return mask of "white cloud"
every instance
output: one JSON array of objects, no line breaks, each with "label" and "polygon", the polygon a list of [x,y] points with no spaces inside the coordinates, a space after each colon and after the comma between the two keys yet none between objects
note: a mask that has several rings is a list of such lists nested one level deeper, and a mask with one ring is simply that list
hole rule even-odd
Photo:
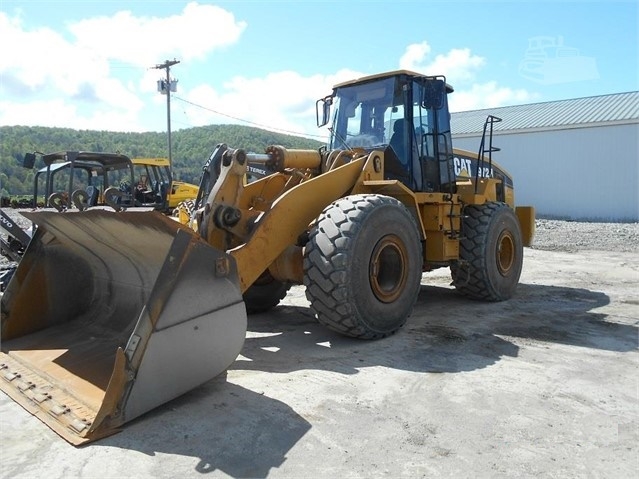
[{"label": "white cloud", "polygon": [[508,87],[500,86],[494,81],[490,81],[485,83],[472,85],[469,89],[455,91],[449,98],[449,109],[454,112],[487,108],[492,108],[506,105],[521,104],[534,100],[536,96],[524,89],[513,89]]},{"label": "white cloud", "polygon": [[[4,43],[20,47],[7,49],[0,58],[0,99],[0,125],[28,124],[122,131],[163,131],[166,127],[164,106],[166,98],[156,92],[156,81],[164,72],[150,67],[165,59],[178,58],[186,63],[209,58],[212,53],[238,42],[248,25],[221,7],[190,2],[178,14],[165,17],[136,16],[130,11],[121,11],[109,16],[94,17],[60,27],[58,31],[48,28],[28,29],[20,17],[0,12],[0,26]],[[262,128],[307,135],[325,135],[327,131],[316,128],[315,101],[330,92],[334,84],[376,72],[361,72],[344,69],[332,74],[303,75],[291,70],[273,72],[261,77],[234,76],[221,85],[197,84],[196,77],[190,77],[191,85],[180,84],[172,102],[173,129],[217,123],[253,124]],[[400,67],[428,74],[444,74],[457,91],[450,97],[453,110],[489,107],[528,100],[532,96],[524,90],[515,90],[490,81],[478,84],[477,78],[487,61],[467,48],[456,48],[442,54],[433,54],[431,45],[426,41],[408,45],[399,61]]]},{"label": "white cloud", "polygon": [[231,45],[237,41],[247,26],[245,22],[236,21],[233,14],[219,7],[211,5],[201,5],[195,2],[187,4],[181,14],[163,18],[155,17],[136,17],[129,11],[121,11],[110,17],[100,17],[84,20],[70,26],[69,30],[76,36],[78,48],[85,48],[107,58],[143,67],[147,67],[157,62],[158,58],[178,57],[185,60],[202,59],[214,49]]},{"label": "white cloud", "polygon": [[405,52],[400,59],[400,68],[406,69],[429,75],[445,75],[449,83],[461,83],[470,81],[475,78],[476,71],[485,65],[485,59],[480,56],[472,54],[469,48],[455,49],[451,49],[448,53],[436,55],[434,59],[430,59],[431,47],[426,41],[416,44],[412,44],[407,47]]},{"label": "white cloud", "polygon": [[400,68],[409,70],[416,71],[422,68],[422,64],[431,52],[431,46],[425,41],[418,44],[412,44],[407,47],[405,52],[400,59],[399,64],[400,64]]},{"label": "white cloud", "polygon": [[[234,77],[227,81],[219,91],[208,85],[200,85],[186,93],[185,100],[201,106],[187,105],[184,109],[189,125],[198,126],[214,123],[244,123],[251,122],[262,128],[308,135],[325,135],[316,127],[315,104],[318,99],[331,92],[333,84],[364,75],[362,73],[349,70],[342,70],[332,75],[316,75],[305,77],[293,71],[272,72],[263,78]],[[225,116],[218,113],[232,116]]]},{"label": "white cloud", "polygon": [[475,55],[471,55],[470,49],[465,48],[463,49],[452,49],[445,55],[437,55],[432,63],[428,67],[428,73],[437,74],[442,74],[458,83],[466,82],[474,79],[476,71],[485,65],[485,58]]},{"label": "white cloud", "polygon": [[[140,131],[136,108],[116,110],[103,107],[82,111],[76,104],[60,99],[37,101],[26,103],[14,103],[0,100],[0,124],[13,125],[34,125],[52,127],[61,127],[81,130],[86,129],[97,130]],[[10,112],[10,116],[5,116],[5,112]]]},{"label": "white cloud", "polygon": [[141,131],[145,129],[138,118],[146,100],[153,103],[158,95],[155,86],[159,71],[148,69],[160,60],[176,56],[186,60],[200,59],[216,49],[223,48],[238,41],[247,24],[236,20],[233,14],[219,7],[191,2],[178,14],[166,17],[135,17],[130,11],[121,11],[110,17],[96,17],[63,26],[57,31],[50,28],[27,29],[19,15],[10,16],[0,11],[0,28],[4,44],[9,45],[0,57],[0,97],[4,100],[0,116],[0,125],[34,124],[78,128]]},{"label": "white cloud", "polygon": [[[26,91],[44,87],[59,89],[66,94],[75,92],[73,86],[83,82],[87,77],[86,72],[104,72],[104,67],[83,49],[79,49],[65,40],[59,33],[47,28],[41,28],[30,31],[24,30],[19,19],[6,17],[8,16],[0,11],[0,28],[3,32],[3,42],[14,47],[4,49],[3,54],[0,58],[0,76],[8,75],[23,86]],[[87,66],[81,69],[76,66],[80,64]]]},{"label": "white cloud", "polygon": [[495,107],[512,104],[523,103],[531,100],[536,96],[524,89],[513,89],[505,86],[501,86],[495,81],[488,81],[480,84],[475,81],[478,73],[486,64],[486,58],[473,54],[469,48],[455,48],[444,54],[439,54],[430,59],[431,47],[426,41],[420,43],[409,45],[400,59],[400,67],[429,75],[445,75],[448,83],[454,86],[455,92],[449,97],[450,111],[460,111]]}]

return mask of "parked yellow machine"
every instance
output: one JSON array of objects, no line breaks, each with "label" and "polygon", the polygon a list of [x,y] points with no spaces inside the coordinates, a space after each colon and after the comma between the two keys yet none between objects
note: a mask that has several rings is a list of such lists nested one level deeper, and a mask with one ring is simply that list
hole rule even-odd
[{"label": "parked yellow machine", "polygon": [[[171,214],[180,203],[197,198],[198,186],[174,179],[168,158],[141,158],[131,159],[126,155],[115,153],[76,151],[61,151],[41,155],[43,166],[34,174],[33,206],[37,205],[42,197],[44,207],[52,207],[61,211],[74,208],[81,210],[97,206],[110,206],[126,208],[145,207]],[[33,153],[27,153],[24,160],[24,166],[32,169],[37,155]]]},{"label": "parked yellow machine", "polygon": [[181,203],[196,198],[198,191],[198,186],[193,184],[173,179],[173,175],[168,158],[133,158],[132,162],[134,166],[135,173],[135,177],[139,180],[144,177],[154,185],[165,185],[166,195],[163,199],[165,202],[165,212],[171,212]]},{"label": "parked yellow machine", "polygon": [[[471,298],[490,301],[508,300],[515,292],[523,264],[523,247],[531,243],[534,231],[533,207],[515,207],[513,181],[492,159],[491,117],[478,155],[452,148],[447,96],[452,90],[443,79],[402,70],[367,77],[337,85],[331,94],[317,102],[318,126],[331,122],[329,145],[317,151],[292,150],[273,145],[260,155],[218,144],[205,166],[190,227],[153,212],[90,210],[63,214],[46,212],[26,214],[39,226],[2,300],[1,389],[74,445],[115,433],[124,423],[224,372],[241,351],[247,327],[247,312],[267,310],[277,305],[292,284],[302,284],[319,323],[343,334],[362,339],[379,339],[399,331],[410,315],[419,292],[423,271],[449,266],[456,290]],[[248,173],[258,178],[247,183]]]}]

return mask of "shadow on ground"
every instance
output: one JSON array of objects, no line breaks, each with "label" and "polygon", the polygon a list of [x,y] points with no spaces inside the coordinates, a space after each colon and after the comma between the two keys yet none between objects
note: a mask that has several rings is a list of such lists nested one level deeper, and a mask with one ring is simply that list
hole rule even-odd
[{"label": "shadow on ground", "polygon": [[[394,336],[376,341],[362,341],[344,337],[321,326],[307,307],[282,305],[270,312],[249,317],[248,335],[240,357],[229,369],[284,373],[301,370],[325,370],[345,374],[355,374],[365,366],[379,366],[416,372],[451,373],[474,370],[492,365],[504,357],[517,357],[519,350],[515,338],[623,352],[637,350],[637,326],[613,322],[596,310],[610,303],[607,294],[574,288],[520,284],[516,298],[500,303],[486,303],[467,300],[448,287],[423,286],[413,314],[404,328]],[[162,453],[199,458],[196,472],[207,473],[219,470],[233,477],[266,477],[271,469],[282,466],[289,451],[311,429],[311,424],[284,403],[226,381],[223,375],[130,423],[122,433],[99,441],[99,445],[135,450],[151,456]],[[166,442],[166,430],[174,432],[172,441]]]},{"label": "shadow on ground", "polygon": [[[226,373],[190,392],[148,413],[127,425],[123,432],[99,441],[96,445],[138,451],[153,457],[158,453],[195,457],[199,459],[194,471],[201,473],[222,471],[232,477],[266,478],[271,469],[279,467],[285,462],[287,453],[310,429],[312,425],[284,403],[226,381]],[[165,477],[166,471],[155,470],[155,477]],[[173,439],[167,441],[169,434]]]},{"label": "shadow on ground", "polygon": [[281,306],[268,313],[249,317],[249,333],[240,359],[230,368],[282,373],[304,369],[329,370],[345,374],[355,374],[360,367],[379,366],[411,371],[436,373],[470,371],[491,365],[504,356],[516,357],[519,349],[508,337],[527,338],[533,340],[615,351],[629,351],[637,348],[638,327],[606,321],[606,315],[595,311],[610,302],[606,294],[583,289],[540,285],[520,284],[516,297],[506,302],[490,303],[473,301],[462,297],[452,289],[434,286],[423,286],[412,316],[402,330],[395,335],[378,341],[364,341],[348,338],[332,332],[316,322],[308,307]]}]

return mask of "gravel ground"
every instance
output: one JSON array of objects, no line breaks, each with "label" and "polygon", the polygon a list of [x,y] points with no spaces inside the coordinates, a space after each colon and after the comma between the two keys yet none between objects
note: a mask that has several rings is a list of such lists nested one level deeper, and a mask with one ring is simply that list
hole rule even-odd
[{"label": "gravel ground", "polygon": [[532,248],[541,250],[574,252],[586,250],[597,250],[613,252],[639,252],[639,223],[602,223],[567,221],[537,219],[536,224],[536,232]]}]

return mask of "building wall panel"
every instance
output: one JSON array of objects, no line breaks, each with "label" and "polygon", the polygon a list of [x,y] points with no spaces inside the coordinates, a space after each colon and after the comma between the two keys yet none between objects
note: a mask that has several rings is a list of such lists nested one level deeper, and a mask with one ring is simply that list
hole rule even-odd
[{"label": "building wall panel", "polygon": [[[493,154],[493,158],[514,176],[516,204],[535,206],[538,217],[593,221],[639,221],[639,123],[606,126],[595,126],[583,128],[559,129],[522,133],[494,133],[493,143],[502,150]],[[454,134],[453,143],[455,147],[477,152],[481,136],[457,138]]]}]

